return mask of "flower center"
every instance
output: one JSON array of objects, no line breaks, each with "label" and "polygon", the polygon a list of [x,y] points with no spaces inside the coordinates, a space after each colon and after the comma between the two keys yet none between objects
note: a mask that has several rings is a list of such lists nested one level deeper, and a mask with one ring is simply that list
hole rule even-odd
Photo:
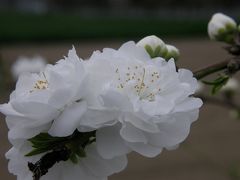
[{"label": "flower center", "polygon": [[41,79],[37,81],[36,81],[35,85],[34,85],[32,90],[29,92],[31,93],[37,90],[44,90],[48,88],[49,84],[44,73],[43,74],[43,79]]},{"label": "flower center", "polygon": [[160,91],[160,87],[159,83],[160,77],[159,71],[155,67],[150,65],[146,66],[138,65],[134,65],[136,66],[132,66],[120,68],[116,68],[115,72],[117,76],[117,82],[116,86],[118,90],[128,93],[129,90],[139,97],[141,99],[145,99],[150,101],[154,101],[156,96]]},{"label": "flower center", "polygon": [[43,90],[48,88],[48,82],[45,80],[38,80],[35,84],[34,89],[39,90]]}]

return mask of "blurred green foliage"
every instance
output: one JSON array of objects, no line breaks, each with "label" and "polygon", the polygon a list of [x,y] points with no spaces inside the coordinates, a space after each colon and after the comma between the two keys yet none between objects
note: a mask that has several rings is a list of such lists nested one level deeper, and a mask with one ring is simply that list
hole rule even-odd
[{"label": "blurred green foliage", "polygon": [[75,15],[53,14],[38,15],[34,14],[10,13],[2,13],[0,15],[0,20],[1,24],[0,29],[0,43],[24,41],[47,41],[70,40],[100,38],[135,38],[153,34],[163,37],[167,37],[171,36],[175,37],[207,36],[206,29],[208,20],[206,19],[199,20],[187,19],[162,19],[145,17],[147,18],[131,18],[109,17],[97,17],[85,18]]}]

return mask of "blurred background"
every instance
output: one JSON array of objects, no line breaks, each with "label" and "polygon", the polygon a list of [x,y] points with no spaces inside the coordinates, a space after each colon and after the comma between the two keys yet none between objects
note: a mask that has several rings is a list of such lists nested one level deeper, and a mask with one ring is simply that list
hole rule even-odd
[{"label": "blurred background", "polygon": [[[100,50],[105,47],[117,48],[123,43],[129,40],[137,41],[145,36],[154,34],[162,38],[166,43],[171,44],[179,48],[181,55],[178,66],[195,70],[212,63],[225,59],[230,56],[223,49],[223,44],[208,40],[207,29],[207,24],[214,12],[222,12],[232,17],[237,21],[240,17],[240,0],[234,0],[161,0],[35,0],[0,0],[0,103],[7,102],[9,95],[14,88],[15,80],[11,73],[12,65],[21,56],[31,57],[41,56],[51,64],[65,56],[73,44],[81,58],[88,58],[94,50]],[[219,180],[240,180],[240,121],[229,116],[230,110],[217,105],[207,104],[201,109],[199,120],[193,124],[189,137],[176,151],[164,151],[158,158],[148,159],[136,154],[129,154],[129,164],[126,170],[111,177],[110,180]],[[10,146],[7,139],[7,129],[3,115],[0,115],[0,180],[13,180],[17,178],[7,172],[7,162],[4,155]]]}]

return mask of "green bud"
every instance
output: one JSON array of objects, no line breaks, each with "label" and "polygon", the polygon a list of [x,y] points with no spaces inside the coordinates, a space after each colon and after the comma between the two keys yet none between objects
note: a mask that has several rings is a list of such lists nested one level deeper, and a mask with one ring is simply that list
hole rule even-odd
[{"label": "green bud", "polygon": [[170,45],[166,45],[167,49],[167,54],[165,55],[165,59],[168,60],[172,58],[176,61],[179,59],[180,55],[180,53],[178,49],[174,46]]},{"label": "green bud", "polygon": [[153,36],[148,36],[144,38],[137,43],[137,46],[144,47],[146,51],[147,51],[151,58],[160,57],[165,57],[167,54],[167,49],[166,45],[161,39],[156,36],[152,35]]},{"label": "green bud", "polygon": [[221,13],[216,13],[216,15],[215,13],[210,21],[209,20],[208,27],[208,32],[210,39],[214,40],[221,41],[231,44],[234,42],[234,38],[235,34],[237,31],[237,25],[235,21],[231,18]]}]

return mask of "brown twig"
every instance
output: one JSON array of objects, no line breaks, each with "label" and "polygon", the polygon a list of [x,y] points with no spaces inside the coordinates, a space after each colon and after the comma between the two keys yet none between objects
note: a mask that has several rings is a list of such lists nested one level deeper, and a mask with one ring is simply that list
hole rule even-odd
[{"label": "brown twig", "polygon": [[222,61],[218,63],[207,66],[198,70],[197,70],[193,73],[195,78],[199,80],[203,78],[216,72],[223,71],[221,70],[226,70],[225,74],[226,73],[228,75],[232,75],[238,71],[240,70],[240,57],[238,56],[236,57]]},{"label": "brown twig", "polygon": [[223,61],[219,63],[213,64],[200,69],[194,72],[194,77],[199,80],[200,79],[201,79],[216,72],[226,69],[230,60],[226,60],[224,61]]}]

